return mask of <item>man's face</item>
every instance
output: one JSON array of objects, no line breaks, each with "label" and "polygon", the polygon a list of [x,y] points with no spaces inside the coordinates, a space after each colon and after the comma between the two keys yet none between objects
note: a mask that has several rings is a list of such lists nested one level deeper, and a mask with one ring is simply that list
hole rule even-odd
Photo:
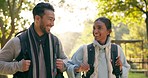
[{"label": "man's face", "polygon": [[95,40],[96,40],[102,44],[105,44],[106,38],[107,40],[107,35],[111,34],[110,33],[109,29],[108,31],[105,25],[102,21],[99,20],[95,22],[93,28],[93,33]]},{"label": "man's face", "polygon": [[43,34],[45,33],[49,33],[52,26],[54,26],[54,22],[55,18],[54,12],[50,10],[45,10],[44,13],[44,15],[42,16],[40,21],[39,24],[40,29]]}]

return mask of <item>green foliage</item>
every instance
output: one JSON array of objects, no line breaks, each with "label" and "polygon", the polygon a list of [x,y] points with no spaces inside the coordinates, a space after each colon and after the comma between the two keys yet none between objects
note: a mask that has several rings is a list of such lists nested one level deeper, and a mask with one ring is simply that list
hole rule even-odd
[{"label": "green foliage", "polygon": [[[99,15],[107,16],[111,18],[114,18],[119,16],[121,18],[117,18],[126,24],[130,23],[130,21],[137,21],[135,20],[142,21],[140,20],[144,21],[146,20],[142,20],[148,18],[148,1],[146,0],[96,0],[98,3],[98,8],[99,10],[98,15],[101,16]],[[148,26],[146,23],[146,29],[147,27],[146,31],[148,34]],[[143,16],[145,15],[146,17]],[[117,20],[116,22],[118,22]]]},{"label": "green foliage", "polygon": [[[112,39],[120,40],[121,39],[129,40],[134,39],[138,40],[136,39],[145,40],[146,38],[145,36],[146,34],[144,19],[146,19],[142,17],[143,13],[144,12],[139,11],[139,8],[138,10],[137,5],[142,8],[146,6],[143,6],[144,3],[140,3],[142,4],[138,3],[140,2],[127,0],[125,2],[118,0],[96,0],[96,1],[98,4],[98,17],[103,16],[107,17],[107,18],[111,19],[112,23],[112,30],[113,32],[111,34]],[[89,37],[88,35],[92,34],[92,28],[89,27],[87,22],[86,24],[85,22],[85,29],[80,38],[78,42],[80,44],[85,44],[91,42],[93,38],[93,36]],[[141,54],[142,53],[141,46],[142,48],[141,43],[132,44],[130,43],[131,44],[126,44],[126,49],[127,55],[134,54],[135,54],[134,57]],[[125,51],[125,44],[123,44],[121,45]],[[93,23],[90,24],[93,25]],[[135,48],[136,46],[136,50]],[[145,46],[144,48],[146,48]],[[92,39],[89,39],[90,38]]]},{"label": "green foliage", "polygon": [[128,78],[147,78],[144,73],[134,73],[130,72]]},{"label": "green foliage", "polygon": [[[145,2],[140,0],[123,0],[125,1],[119,0],[95,0],[98,4],[98,17],[104,16],[110,19],[111,19],[112,23],[112,30],[111,37],[112,39],[121,40],[119,39],[128,40],[141,40],[145,41],[142,43],[147,43],[146,40],[146,25],[144,21],[145,21],[144,12],[148,11],[146,7]],[[148,53],[148,44],[143,44],[140,42],[137,43],[135,43],[121,44],[121,45],[124,51],[127,55],[127,57],[131,55],[135,58],[136,57],[144,57],[142,56],[147,57]],[[93,40],[92,32],[92,29],[89,25],[87,21],[85,24],[85,28],[83,32],[81,37],[80,38],[77,43],[80,43],[76,45],[91,43],[90,42]],[[91,23],[91,27],[93,25],[92,21]],[[125,47],[126,45],[126,49]],[[143,49],[142,47],[143,45]],[[144,52],[145,54],[143,54]],[[146,9],[143,9],[144,8]]]},{"label": "green foliage", "polygon": [[20,31],[21,25],[24,30],[24,27],[22,26],[24,26],[28,23],[27,20],[23,19],[24,18],[20,16],[20,13],[23,11],[27,11],[31,9],[33,5],[34,4],[27,1],[29,0],[1,0],[0,3],[0,25],[1,29],[0,34],[1,32],[0,39],[0,43],[2,48],[6,42],[13,37],[16,32]]},{"label": "green foliage", "polygon": [[[145,3],[144,1],[140,0],[139,2],[136,0],[124,0],[126,1],[118,0],[95,0],[99,2],[98,3],[99,7],[98,5],[99,10],[101,10],[101,13],[105,14],[103,13],[113,12],[111,13],[116,12],[122,12],[126,15],[133,13],[134,15],[134,13],[139,11],[140,9],[138,8],[146,8]],[[139,14],[144,14],[140,11],[141,13]]]},{"label": "green foliage", "polygon": [[[113,31],[111,35],[112,37],[112,39],[116,39],[133,40],[143,40],[143,43],[147,43],[146,36],[146,27],[144,13],[145,15],[147,11],[148,13],[148,4],[147,0],[96,0],[97,3],[98,1],[98,16],[105,16],[111,19],[111,20],[113,24]],[[121,45],[124,51],[126,50],[128,56],[132,55],[134,57],[147,57],[148,55],[148,44],[143,44],[139,42],[140,43],[135,43],[123,44]],[[143,50],[142,48],[143,45]],[[147,16],[146,18],[148,18]],[[126,49],[125,47],[126,45]]]},{"label": "green foliage", "polygon": [[93,27],[93,21],[92,20],[88,20],[85,22],[85,26],[83,32],[82,32],[80,37],[78,38],[77,39],[77,40],[73,49],[70,55],[70,57],[74,54],[77,49],[84,44],[88,44],[92,43],[93,39],[92,29]]},{"label": "green foliage", "polygon": [[1,8],[0,6],[0,12],[4,11],[3,12],[3,15],[8,15],[8,11],[7,13],[8,9],[5,5],[7,5],[6,0],[1,0],[0,3]]},{"label": "green foliage", "polygon": [[142,56],[147,57],[148,55],[148,48],[147,44],[144,44],[144,43],[148,43],[146,41],[146,36],[144,35],[146,35],[145,31],[146,33],[145,27],[145,23],[140,21],[138,22],[134,23],[136,22],[134,22],[130,24],[129,25],[128,27],[130,31],[129,34],[125,34],[123,35],[123,39],[128,40],[126,39],[131,39],[131,40],[135,39],[139,40],[143,40],[143,43],[142,45],[142,42],[131,44],[133,43],[126,45],[127,47],[127,53],[128,51],[129,55],[132,55],[134,57],[144,57]]},{"label": "green foliage", "polygon": [[81,34],[77,32],[65,32],[65,33],[58,35],[57,33],[58,38],[61,40],[62,44],[63,47],[65,52],[68,56],[68,57],[72,57],[71,56],[70,54],[72,53],[70,53],[73,48],[74,47],[77,40],[78,38],[79,40],[79,37]]},{"label": "green foliage", "polygon": [[93,38],[93,21],[91,20],[87,20],[85,23],[85,25],[84,32],[82,32],[82,36],[80,37],[79,42],[81,44],[88,44],[92,42]]}]

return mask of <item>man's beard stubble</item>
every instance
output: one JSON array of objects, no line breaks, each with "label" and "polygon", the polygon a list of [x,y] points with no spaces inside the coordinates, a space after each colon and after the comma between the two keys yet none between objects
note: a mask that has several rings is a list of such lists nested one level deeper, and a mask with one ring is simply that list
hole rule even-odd
[{"label": "man's beard stubble", "polygon": [[43,22],[41,20],[40,27],[41,30],[44,34],[47,33],[49,32],[46,32],[46,28],[44,26]]}]

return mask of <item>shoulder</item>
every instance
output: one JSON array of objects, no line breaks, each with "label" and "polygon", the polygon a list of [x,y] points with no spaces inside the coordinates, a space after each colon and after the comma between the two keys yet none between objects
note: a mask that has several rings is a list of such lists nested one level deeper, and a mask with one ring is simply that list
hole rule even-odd
[{"label": "shoulder", "polygon": [[124,57],[124,53],[122,47],[120,45],[116,44],[117,46],[118,52],[118,56],[119,54],[120,58],[123,58]]},{"label": "shoulder", "polygon": [[20,39],[17,37],[15,37],[11,40],[14,42],[20,42]]},{"label": "shoulder", "polygon": [[83,51],[88,50],[86,49],[90,49],[94,47],[93,43],[89,43],[91,44],[85,44],[80,46],[79,49]]},{"label": "shoulder", "polygon": [[87,46],[85,45],[81,45],[81,47],[80,45],[74,54],[75,56],[75,54],[78,55],[83,55],[83,50],[84,46]]},{"label": "shoulder", "polygon": [[18,37],[15,37],[11,39],[5,44],[7,45],[9,45],[12,46],[10,45],[15,46],[16,45],[17,47],[20,43],[20,41]]},{"label": "shoulder", "polygon": [[118,53],[118,55],[123,54],[123,51],[120,45],[112,43],[111,46],[111,51],[114,50],[112,51],[117,51]]},{"label": "shoulder", "polygon": [[84,53],[83,49],[84,47],[84,45],[81,45],[76,51],[76,53],[75,51],[71,59],[74,60],[79,60],[80,61],[81,60],[82,61]]},{"label": "shoulder", "polygon": [[9,41],[11,42],[13,47],[14,47],[15,51],[20,49],[21,48],[20,43],[20,39],[17,37],[15,37],[11,40]]},{"label": "shoulder", "polygon": [[84,51],[87,51],[87,45],[81,45],[74,54],[75,55],[79,57],[82,57],[84,53]]},{"label": "shoulder", "polygon": [[122,47],[120,45],[116,44],[119,51],[122,51]]},{"label": "shoulder", "polygon": [[112,43],[110,44],[113,46],[117,46],[118,50],[122,49],[120,45]]},{"label": "shoulder", "polygon": [[50,34],[51,38],[52,38],[57,41],[59,41],[58,37],[51,33]]},{"label": "shoulder", "polygon": [[[2,49],[1,51],[7,54],[9,54],[10,56],[9,57],[12,58],[12,56],[13,56],[13,58],[16,58],[17,57],[21,49],[20,49],[22,47],[20,46],[20,41],[18,37],[15,37],[9,40]],[[11,56],[11,55],[13,55]]]}]

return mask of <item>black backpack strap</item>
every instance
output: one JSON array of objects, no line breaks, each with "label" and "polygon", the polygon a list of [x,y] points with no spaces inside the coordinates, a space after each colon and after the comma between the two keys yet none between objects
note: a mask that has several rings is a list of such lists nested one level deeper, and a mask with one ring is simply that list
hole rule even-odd
[{"label": "black backpack strap", "polygon": [[95,55],[95,50],[93,44],[94,43],[87,45],[88,57],[88,63],[90,66],[90,70],[86,73],[86,77],[84,78],[90,78],[90,77],[94,71],[94,67]]},{"label": "black backpack strap", "polygon": [[[87,47],[88,53],[88,63],[90,66],[90,70],[86,73],[86,77],[84,77],[84,73],[82,77],[83,78],[90,78],[90,77],[94,71],[94,67],[93,64],[94,66],[95,54],[95,50],[93,44],[89,44]],[[119,78],[120,72],[120,71],[119,67],[115,66],[116,58],[117,56],[118,58],[118,48],[116,44],[111,44],[111,55],[113,70],[113,74],[117,75],[116,76],[116,78]]]},{"label": "black backpack strap", "polygon": [[120,74],[120,67],[119,66],[115,66],[116,63],[115,63],[117,59],[118,55],[118,48],[116,44],[111,44],[111,56],[112,62],[113,72],[111,73],[115,74],[116,78],[119,78]]},{"label": "black backpack strap", "polygon": [[[29,57],[31,57],[29,52],[30,50],[30,45],[26,43],[30,42],[28,40],[27,32],[25,31],[26,32],[21,32],[21,34],[16,36],[19,38],[20,42],[21,50],[19,54],[15,60],[20,61],[23,59],[28,60],[32,59]],[[32,73],[28,73],[32,71],[27,71],[25,72],[16,72],[13,76],[13,78],[32,78],[32,75],[27,75]],[[32,63],[30,67],[31,69],[32,67]]]},{"label": "black backpack strap", "polygon": [[26,44],[28,43],[27,40],[28,36],[27,38],[27,32],[21,32],[23,33],[18,36],[16,37],[18,37],[20,41],[21,51],[17,58],[15,59],[18,61],[23,60],[21,59],[26,59],[26,60],[30,59],[29,56],[29,52],[28,54],[29,48],[28,50],[29,46]]},{"label": "black backpack strap", "polygon": [[52,39],[53,43],[52,42],[53,48],[55,50],[53,50],[56,55],[56,58],[60,58],[59,47],[59,41],[57,37],[52,34],[50,35],[52,35]]},{"label": "black backpack strap", "polygon": [[59,41],[57,37],[52,34],[51,33],[51,38],[53,49],[53,56],[54,60],[53,58],[54,65],[53,65],[55,69],[54,70],[56,71],[53,71],[57,73],[55,78],[64,78],[62,71],[61,73],[59,69],[56,69],[56,59],[60,58],[59,47]]},{"label": "black backpack strap", "polygon": [[118,53],[117,46],[116,44],[111,44],[111,54],[112,64],[113,68],[115,66],[116,58],[118,57]]}]

